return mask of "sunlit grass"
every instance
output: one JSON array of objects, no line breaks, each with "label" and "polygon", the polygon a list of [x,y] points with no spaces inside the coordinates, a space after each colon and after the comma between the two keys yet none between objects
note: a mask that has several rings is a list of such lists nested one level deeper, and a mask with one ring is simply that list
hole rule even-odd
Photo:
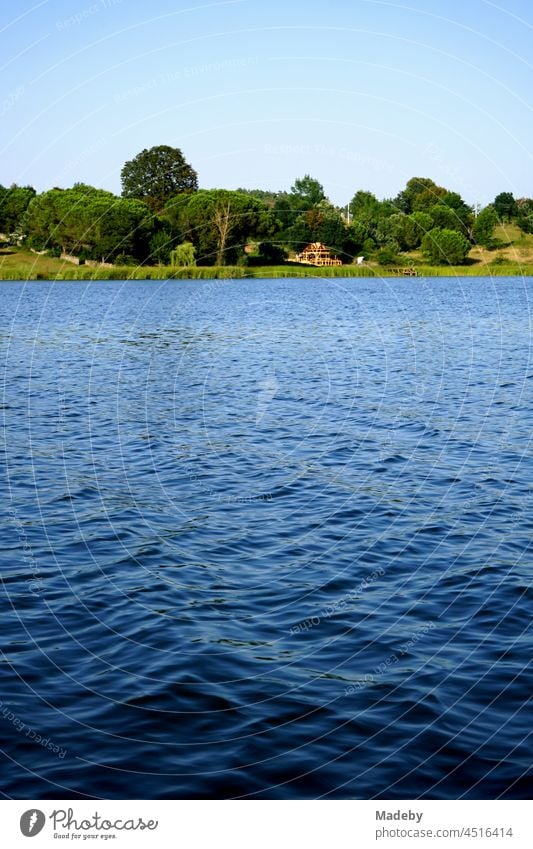
[{"label": "sunlit grass", "polygon": [[[274,266],[208,266],[182,267],[160,266],[127,266],[99,267],[79,266],[54,258],[15,248],[0,249],[0,280],[117,280],[132,279],[137,280],[194,279],[321,278],[376,278],[396,276],[403,280],[403,275],[392,275],[390,269],[370,264],[317,267],[291,264]],[[474,261],[465,266],[426,266],[418,253],[403,257],[404,265],[412,264],[416,268],[419,277],[490,276],[533,276],[533,237],[523,235],[523,248],[514,248],[514,257],[508,248],[491,251],[477,248],[472,249],[470,259]],[[527,251],[528,261],[524,261],[516,254],[520,251]],[[517,239],[518,244],[522,244],[522,239]]]}]

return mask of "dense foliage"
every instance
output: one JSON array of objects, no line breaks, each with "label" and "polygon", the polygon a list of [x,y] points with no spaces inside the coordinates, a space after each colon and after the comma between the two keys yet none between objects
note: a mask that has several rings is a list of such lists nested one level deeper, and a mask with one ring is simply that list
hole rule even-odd
[{"label": "dense foliage", "polygon": [[153,227],[153,217],[145,204],[137,200],[116,198],[112,193],[77,183],[73,188],[66,190],[54,189],[37,196],[31,201],[25,214],[24,225],[29,243],[36,248],[59,249],[64,252],[107,262],[130,258],[134,261],[145,261],[149,255],[149,243]]},{"label": "dense foliage", "polygon": [[81,183],[67,189],[55,188],[38,195],[32,187],[0,187],[0,232],[13,243],[26,243],[31,248],[113,263],[180,266],[268,265],[284,263],[312,242],[321,242],[346,265],[360,256],[388,265],[401,263],[403,254],[419,250],[431,264],[464,263],[472,246],[478,244],[490,250],[499,245],[493,234],[498,223],[514,222],[526,233],[533,233],[533,198],[515,199],[511,192],[502,192],[478,214],[457,194],[425,177],[413,177],[395,198],[380,200],[368,190],[358,189],[347,206],[339,209],[329,201],[320,182],[307,174],[296,180],[288,192],[257,189],[198,189],[197,175],[178,148],[160,146],[142,151],[122,168],[122,197]]},{"label": "dense foliage", "polygon": [[492,247],[494,239],[493,238],[494,230],[498,222],[498,216],[493,205],[489,205],[479,213],[475,220],[473,227],[473,237],[476,243],[488,248]]},{"label": "dense foliage", "polygon": [[533,233],[533,199],[523,198],[516,201],[516,222],[524,233]]},{"label": "dense foliage", "polygon": [[235,263],[242,254],[248,238],[252,235],[271,235],[276,227],[274,214],[263,203],[252,196],[241,192],[221,189],[200,190],[190,195],[179,195],[167,203],[164,210],[163,217],[170,225],[178,240],[186,239],[195,246],[200,264],[205,265],[222,265]]},{"label": "dense foliage", "polygon": [[171,264],[174,266],[185,267],[191,267],[196,266],[195,249],[191,242],[184,242],[179,245],[171,252],[170,257]]},{"label": "dense foliage", "polygon": [[465,237],[456,230],[436,227],[427,234],[422,241],[422,250],[432,265],[439,265],[443,264],[456,265],[463,264],[468,254],[470,247],[469,243]]},{"label": "dense foliage", "polygon": [[24,214],[30,202],[36,195],[35,189],[31,187],[20,187],[15,184],[8,189],[0,185],[0,232],[7,235],[16,234],[21,225]]},{"label": "dense foliage", "polygon": [[154,212],[160,212],[167,201],[178,193],[195,191],[198,187],[197,173],[186,161],[180,149],[162,145],[143,150],[131,160],[125,163],[121,171],[122,191],[123,197],[139,199],[147,203]]}]

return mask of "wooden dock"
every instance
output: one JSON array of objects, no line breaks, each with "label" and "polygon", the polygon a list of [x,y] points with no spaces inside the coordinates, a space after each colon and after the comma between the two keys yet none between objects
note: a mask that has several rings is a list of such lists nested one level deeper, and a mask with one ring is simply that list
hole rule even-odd
[{"label": "wooden dock", "polygon": [[418,275],[417,269],[412,267],[406,267],[402,268],[388,268],[387,271],[389,274],[397,276],[404,276],[417,277]]}]

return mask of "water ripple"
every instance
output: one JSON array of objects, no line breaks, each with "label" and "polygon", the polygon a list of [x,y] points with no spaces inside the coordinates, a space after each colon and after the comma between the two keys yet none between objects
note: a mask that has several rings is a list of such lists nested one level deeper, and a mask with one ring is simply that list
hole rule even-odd
[{"label": "water ripple", "polygon": [[530,756],[531,630],[532,449],[530,280],[487,279],[275,281],[2,284],[5,333],[0,342],[5,377],[0,407],[5,465],[1,562],[3,626],[0,709],[5,794],[17,798],[129,797],[134,779],[136,798],[530,798],[533,781]]}]

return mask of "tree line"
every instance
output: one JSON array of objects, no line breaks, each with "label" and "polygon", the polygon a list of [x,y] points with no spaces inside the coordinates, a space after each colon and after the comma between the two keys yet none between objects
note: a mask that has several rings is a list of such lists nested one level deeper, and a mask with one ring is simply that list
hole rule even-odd
[{"label": "tree line", "polygon": [[0,232],[12,242],[54,255],[66,253],[85,259],[122,264],[222,265],[229,264],[280,264],[311,242],[321,242],[346,264],[361,255],[385,265],[400,261],[403,253],[419,249],[430,264],[464,264],[472,245],[494,246],[494,228],[500,223],[515,222],[524,233],[533,233],[533,198],[515,199],[511,192],[503,192],[478,213],[458,194],[427,178],[413,177],[395,198],[380,200],[369,191],[357,190],[346,207],[339,208],[329,201],[320,182],[308,175],[296,180],[289,191],[199,189],[197,174],[178,148],[159,146],[144,150],[125,164],[121,172],[122,196],[78,182],[70,189],[54,188],[39,194],[31,187],[0,187]]}]

